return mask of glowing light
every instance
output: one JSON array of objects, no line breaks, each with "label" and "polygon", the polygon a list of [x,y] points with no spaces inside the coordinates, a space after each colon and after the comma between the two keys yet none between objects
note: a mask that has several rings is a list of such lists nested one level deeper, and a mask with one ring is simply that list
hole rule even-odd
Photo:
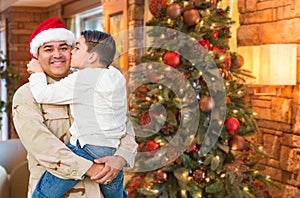
[{"label": "glowing light", "polygon": [[181,196],[186,197],[187,195],[187,191],[185,190],[181,190]]},{"label": "glowing light", "polygon": [[249,191],[249,189],[246,185],[243,189],[245,191]]}]

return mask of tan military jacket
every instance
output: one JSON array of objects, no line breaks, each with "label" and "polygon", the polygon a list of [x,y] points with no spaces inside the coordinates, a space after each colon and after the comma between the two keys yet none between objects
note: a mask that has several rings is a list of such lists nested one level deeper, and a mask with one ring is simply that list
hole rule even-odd
[{"label": "tan military jacket", "polygon": [[[69,107],[64,105],[39,105],[34,99],[31,93],[28,83],[19,88],[16,92],[13,99],[13,119],[15,127],[21,141],[27,150],[28,152],[28,159],[30,174],[28,194],[28,198],[30,197],[40,177],[46,169],[50,172],[58,177],[69,179],[83,179],[86,172],[90,167],[92,162],[76,155],[65,146],[65,143],[69,140],[70,136],[69,130],[70,124]],[[127,126],[127,135],[121,139],[121,144],[115,155],[119,155],[126,159],[129,167],[133,167],[135,154],[136,154],[137,145],[134,139],[134,132],[131,124]],[[73,198],[77,197],[84,198],[94,198],[103,197],[100,192],[98,184],[97,184],[88,179],[90,178],[86,178],[77,184],[65,197]]]}]

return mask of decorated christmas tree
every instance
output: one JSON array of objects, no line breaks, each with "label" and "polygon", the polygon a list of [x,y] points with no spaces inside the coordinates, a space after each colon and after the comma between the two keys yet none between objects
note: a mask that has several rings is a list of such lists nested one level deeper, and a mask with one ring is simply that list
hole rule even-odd
[{"label": "decorated christmas tree", "polygon": [[270,178],[261,174],[264,167],[258,162],[266,155],[260,146],[255,144],[250,137],[259,131],[254,118],[255,115],[247,99],[247,89],[244,82],[253,76],[248,71],[243,69],[243,56],[231,51],[227,42],[231,36],[230,28],[233,22],[229,16],[229,8],[223,9],[218,7],[216,1],[202,0],[151,0],[149,9],[153,17],[147,24],[145,30],[148,39],[145,54],[142,58],[143,63],[132,70],[128,85],[130,118],[133,122],[136,133],[136,140],[139,146],[133,175],[125,185],[130,198],[151,197],[223,197],[271,197],[268,189],[272,184]]}]

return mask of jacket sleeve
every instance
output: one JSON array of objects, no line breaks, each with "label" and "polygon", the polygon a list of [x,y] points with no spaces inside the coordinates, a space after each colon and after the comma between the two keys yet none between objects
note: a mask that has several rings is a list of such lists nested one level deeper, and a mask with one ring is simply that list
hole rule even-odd
[{"label": "jacket sleeve", "polygon": [[127,117],[126,128],[126,133],[124,137],[122,137],[120,145],[118,149],[116,150],[115,155],[117,155],[122,157],[126,160],[127,164],[125,168],[133,168],[135,161],[135,156],[137,152],[137,149],[138,145],[135,140],[135,133],[130,119],[128,118]]},{"label": "jacket sleeve", "polygon": [[14,125],[21,141],[28,152],[28,154],[34,157],[40,165],[44,167],[53,174],[59,177],[67,179],[83,179],[86,172],[91,166],[93,162],[78,156],[68,149],[65,144],[56,137],[47,127],[44,123],[44,118],[39,104],[35,102],[29,88],[28,83],[19,88],[14,95],[12,108]]}]

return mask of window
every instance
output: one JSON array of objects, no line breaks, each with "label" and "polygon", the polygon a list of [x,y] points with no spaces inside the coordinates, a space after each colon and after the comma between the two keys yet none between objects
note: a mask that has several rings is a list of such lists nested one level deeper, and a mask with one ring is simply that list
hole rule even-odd
[{"label": "window", "polygon": [[102,15],[103,7],[101,6],[76,15],[75,16],[75,29],[76,37],[77,39],[80,35],[80,32],[84,30],[94,29],[95,30],[103,31],[103,27],[102,25],[103,17]]},{"label": "window", "polygon": [[[5,20],[1,20],[3,21],[0,21],[0,52],[1,59],[3,59],[5,58],[6,46],[6,25]],[[1,118],[2,116],[1,123],[0,140],[7,140],[8,138],[8,118],[6,112],[2,109],[0,113]],[[6,81],[5,79],[1,79],[0,82],[0,92],[1,96],[0,100],[6,102],[7,100],[7,96]],[[1,65],[2,66],[3,66],[5,70],[6,66],[6,62],[2,62]]]}]

